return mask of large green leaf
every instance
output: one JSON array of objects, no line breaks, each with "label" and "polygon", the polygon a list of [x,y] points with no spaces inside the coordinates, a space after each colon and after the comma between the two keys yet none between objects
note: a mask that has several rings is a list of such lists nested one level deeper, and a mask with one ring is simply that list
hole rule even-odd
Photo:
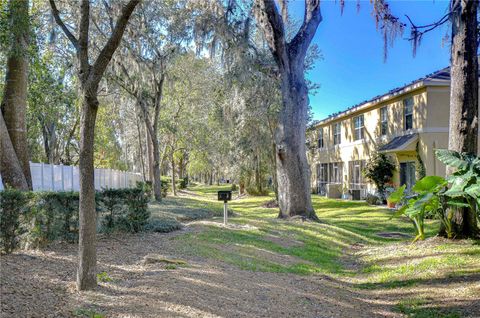
[{"label": "large green leaf", "polygon": [[433,192],[438,191],[439,189],[447,184],[447,182],[443,177],[437,176],[427,176],[416,182],[412,189],[413,191],[418,193]]},{"label": "large green leaf", "polygon": [[463,159],[461,154],[455,151],[450,150],[446,149],[437,149],[435,153],[436,153],[437,158],[443,163],[448,166],[450,166],[459,169],[464,169],[468,167],[468,162]]},{"label": "large green leaf", "polygon": [[390,195],[387,200],[390,202],[395,203],[395,204],[399,202],[403,199],[406,186],[407,185],[403,185],[393,192]]},{"label": "large green leaf", "polygon": [[413,204],[413,206],[408,206],[404,213],[406,215],[410,218],[414,218],[418,216],[421,216],[424,212],[424,210],[420,208],[416,208]]},{"label": "large green leaf", "polygon": [[466,193],[471,196],[475,198],[480,198],[480,180],[478,179],[477,178],[477,183],[471,185],[466,188],[465,189],[465,193]]},{"label": "large green leaf", "polygon": [[454,199],[449,199],[447,202],[448,205],[452,207],[462,208],[465,207],[470,207],[470,205],[466,202],[458,198],[452,198]]},{"label": "large green leaf", "polygon": [[403,206],[394,213],[391,218],[396,217],[397,217],[401,216],[405,214],[405,211],[408,207],[409,206],[405,205]]},{"label": "large green leaf", "polygon": [[469,184],[471,179],[467,178],[468,179],[461,177],[463,176],[450,176],[449,181],[453,183],[449,190],[447,190],[444,194],[451,197],[455,197],[464,196],[465,194],[464,190]]},{"label": "large green leaf", "polygon": [[479,172],[480,170],[480,157],[476,157],[472,162],[472,166],[476,168]]}]

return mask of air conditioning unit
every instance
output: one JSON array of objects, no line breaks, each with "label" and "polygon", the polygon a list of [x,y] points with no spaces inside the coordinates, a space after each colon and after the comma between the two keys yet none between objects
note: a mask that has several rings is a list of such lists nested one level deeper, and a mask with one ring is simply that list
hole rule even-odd
[{"label": "air conditioning unit", "polygon": [[342,191],[341,184],[328,184],[327,187],[327,197],[330,198],[341,198],[342,196]]},{"label": "air conditioning unit", "polygon": [[359,190],[350,190],[351,196],[352,196],[352,200],[361,200],[361,190],[357,189]]}]

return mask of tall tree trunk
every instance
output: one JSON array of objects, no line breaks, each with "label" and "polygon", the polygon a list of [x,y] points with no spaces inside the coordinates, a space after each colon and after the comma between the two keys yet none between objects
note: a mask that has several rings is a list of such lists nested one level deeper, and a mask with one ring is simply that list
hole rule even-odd
[{"label": "tall tree trunk", "polygon": [[146,132],[146,142],[148,161],[148,167],[149,179],[153,184],[154,178],[154,168],[153,147],[153,143],[150,132],[146,123],[145,122]]},{"label": "tall tree trunk", "polygon": [[145,182],[147,178],[146,179],[145,165],[144,158],[144,154],[142,137],[141,127],[139,121],[138,115],[136,112],[136,123],[138,136],[139,150],[139,159],[141,166],[143,181]]},{"label": "tall tree trunk", "polygon": [[80,139],[80,159],[79,163],[80,177],[79,218],[79,261],[77,275],[77,289],[82,290],[93,289],[97,286],[96,273],[96,219],[95,198],[94,175],[94,134],[96,117],[98,106],[98,101],[96,96],[84,96],[82,104]]},{"label": "tall tree trunk", "polygon": [[[450,120],[449,127],[449,149],[462,152],[478,154],[478,117],[479,113],[478,96],[478,60],[477,56],[478,40],[477,12],[478,8],[478,1],[460,0],[460,4],[454,12],[451,19],[452,25],[451,64]],[[454,236],[459,237],[475,237],[480,235],[475,213],[472,209],[457,209],[453,219]],[[454,172],[449,168],[449,173]]]},{"label": "tall tree trunk", "polygon": [[17,189],[26,191],[29,190],[28,184],[23,173],[22,168],[19,161],[13,146],[7,130],[3,116],[0,111],[0,173],[2,177],[2,182],[5,188],[8,187],[12,187]]},{"label": "tall tree trunk", "polygon": [[172,179],[171,177],[172,192],[174,196],[177,196],[176,185],[176,180],[175,163],[174,156],[174,152],[172,149],[171,156],[171,167]]},{"label": "tall tree trunk", "polygon": [[151,125],[150,121],[148,119],[147,123],[147,129],[149,132],[149,137],[151,148],[151,153],[149,154],[149,158],[151,154],[151,161],[150,165],[152,173],[151,173],[153,184],[154,196],[156,201],[161,202],[162,198],[161,193],[161,180],[160,161],[161,161],[160,157],[159,142],[158,137],[156,133]]},{"label": "tall tree trunk", "polygon": [[275,142],[272,142],[272,154],[268,156],[271,158],[273,168],[272,171],[272,184],[274,191],[275,195],[275,199],[278,203],[278,182],[276,164],[276,146]]},{"label": "tall tree trunk", "polygon": [[[263,31],[267,43],[279,69],[281,79],[282,105],[279,114],[279,122],[275,132],[278,187],[278,198],[280,210],[279,217],[288,217],[300,215],[313,219],[318,219],[311,204],[310,183],[310,172],[306,156],[306,127],[308,100],[308,91],[304,77],[305,58],[309,46],[322,19],[319,0],[305,0],[305,12],[303,22],[299,30],[291,40],[287,43],[283,21],[288,17],[280,15],[275,0],[255,0],[254,10],[258,24]],[[283,4],[282,12],[285,16],[287,10],[284,2],[280,3]]]},{"label": "tall tree trunk", "polygon": [[153,165],[154,187],[154,194],[155,200],[159,202],[162,200],[161,191],[161,181],[160,162],[160,158],[159,145],[158,138],[156,135],[152,138],[153,140]]},{"label": "tall tree trunk", "polygon": [[183,154],[181,158],[180,157],[179,168],[179,179],[183,179],[184,177],[184,159]]},{"label": "tall tree trunk", "polygon": [[278,182],[278,195],[280,211],[279,217],[289,217],[297,215],[302,215],[316,220],[316,216],[311,203],[310,180],[310,171],[306,156],[306,149],[305,144],[306,140],[307,98],[308,94],[306,85],[304,80],[303,67],[299,70],[287,70],[282,76],[282,96],[283,106],[279,118],[279,124],[276,131],[276,158]]},{"label": "tall tree trunk", "polygon": [[[5,81],[4,94],[1,106],[1,110],[8,134],[20,167],[26,181],[29,189],[32,189],[31,173],[30,171],[26,123],[27,91],[28,52],[29,32],[29,0],[10,0],[8,7],[10,14],[11,45],[8,55]],[[10,176],[19,171],[11,164],[18,165],[7,159],[7,161],[0,163],[4,169],[9,171]],[[11,180],[7,180],[11,186],[18,183]],[[18,175],[13,178],[20,180],[24,178]],[[2,153],[7,150],[2,148]]]}]

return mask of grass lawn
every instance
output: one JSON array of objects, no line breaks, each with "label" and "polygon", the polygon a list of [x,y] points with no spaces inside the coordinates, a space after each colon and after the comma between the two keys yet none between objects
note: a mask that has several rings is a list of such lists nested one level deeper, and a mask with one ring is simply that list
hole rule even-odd
[{"label": "grass lawn", "polygon": [[[480,296],[480,247],[479,242],[465,240],[461,241],[449,241],[439,238],[432,238],[438,229],[438,221],[427,221],[426,228],[427,241],[410,244],[414,232],[413,227],[407,219],[391,218],[392,212],[382,208],[370,206],[363,202],[342,201],[313,196],[313,204],[321,223],[276,219],[277,209],[261,207],[272,197],[248,197],[231,201],[229,207],[236,215],[229,220],[234,226],[226,228],[218,225],[205,225],[205,230],[192,232],[176,237],[179,248],[190,253],[228,263],[245,270],[310,275],[314,274],[323,275],[357,289],[389,296],[397,310],[410,317],[462,317],[462,307],[456,300],[472,302]],[[216,201],[216,192],[227,187],[196,186],[189,189],[187,197],[168,199],[162,213],[185,220],[211,216],[220,218],[222,213],[222,203]]]}]

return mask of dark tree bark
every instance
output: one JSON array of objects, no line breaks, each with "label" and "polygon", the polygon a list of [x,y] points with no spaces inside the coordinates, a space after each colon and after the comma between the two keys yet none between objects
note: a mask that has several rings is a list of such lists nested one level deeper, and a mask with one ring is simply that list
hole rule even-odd
[{"label": "dark tree bark", "polygon": [[[0,163],[2,174],[2,179],[4,184],[14,187],[20,186],[20,189],[25,190],[23,183],[19,180],[25,180],[27,184],[27,189],[32,189],[32,185],[29,158],[27,137],[26,120],[28,69],[28,62],[29,22],[29,0],[10,0],[8,6],[10,17],[9,23],[11,35],[10,37],[11,43],[7,59],[4,93],[1,105],[1,110],[6,131],[1,133],[6,135],[1,137],[3,141],[0,149],[3,154],[0,159]],[[7,147],[11,144],[13,149],[8,150]],[[6,142],[6,138],[10,138],[10,143]],[[14,154],[7,153],[13,150]],[[23,177],[17,174],[21,172]],[[21,170],[16,169],[19,165]],[[16,158],[18,162],[12,161]]]},{"label": "dark tree bark", "polygon": [[175,169],[176,169],[174,157],[174,150],[172,150],[171,155],[171,164],[172,180],[171,178],[172,192],[173,196],[177,196],[176,183],[176,174]]},{"label": "dark tree bark", "polygon": [[279,119],[275,134],[278,190],[278,198],[280,210],[279,217],[289,217],[300,215],[313,219],[318,219],[311,204],[310,183],[310,171],[306,156],[306,129],[308,98],[308,91],[304,76],[304,60],[309,46],[318,26],[322,19],[319,0],[305,0],[305,11],[303,24],[298,32],[290,42],[286,42],[283,20],[277,8],[274,0],[255,0],[255,10],[258,25],[263,31],[264,35],[278,67],[281,77],[282,107],[279,114]]},{"label": "dark tree bark", "polygon": [[28,184],[26,180],[21,166],[10,138],[8,132],[3,116],[0,111],[0,151],[1,158],[0,173],[2,176],[2,181],[5,187],[13,187],[13,188],[26,191],[29,190]]},{"label": "dark tree bark", "polygon": [[55,123],[47,123],[44,118],[40,118],[43,116],[39,116],[39,121],[42,127],[42,134],[45,154],[47,158],[47,162],[51,164],[58,164],[59,160],[58,159],[58,148],[56,131],[56,127]]},{"label": "dark tree bark", "polygon": [[[449,143],[448,149],[455,151],[478,154],[478,117],[479,113],[478,96],[478,60],[477,56],[478,40],[478,30],[477,19],[478,1],[464,0],[453,0],[452,5],[452,12],[451,16],[452,30],[451,55],[451,79],[450,102]],[[456,237],[478,237],[480,233],[474,211],[470,209],[458,209],[453,219],[453,229]]]},{"label": "dark tree bark", "polygon": [[145,182],[147,180],[146,176],[145,167],[144,155],[143,146],[141,127],[140,123],[139,122],[138,114],[136,114],[136,123],[138,136],[139,148],[140,148],[139,157],[140,165],[141,163],[143,181]]},{"label": "dark tree bark", "polygon": [[[160,106],[160,100],[155,107],[154,122],[152,123],[149,116],[147,107],[143,101],[140,105],[142,112],[142,117],[145,122],[149,143],[150,148],[151,146],[151,153],[149,150],[149,159],[150,175],[153,179],[153,186],[154,196],[156,201],[161,202],[162,199],[161,194],[161,189],[160,152],[160,143],[157,134],[158,130],[158,126]],[[163,88],[163,79],[161,84]]]},{"label": "dark tree bark", "polygon": [[50,0],[53,15],[57,23],[75,47],[79,64],[78,75],[80,82],[82,101],[81,105],[80,138],[80,159],[79,163],[80,177],[79,224],[79,261],[77,275],[77,290],[84,290],[94,289],[97,285],[96,268],[96,221],[94,175],[94,138],[96,117],[98,108],[98,86],[115,51],[119,45],[131,14],[140,0],[130,0],[123,8],[110,37],[93,64],[89,63],[89,46],[90,0],[81,0],[78,39],[73,35],[61,19],[54,0]]}]

